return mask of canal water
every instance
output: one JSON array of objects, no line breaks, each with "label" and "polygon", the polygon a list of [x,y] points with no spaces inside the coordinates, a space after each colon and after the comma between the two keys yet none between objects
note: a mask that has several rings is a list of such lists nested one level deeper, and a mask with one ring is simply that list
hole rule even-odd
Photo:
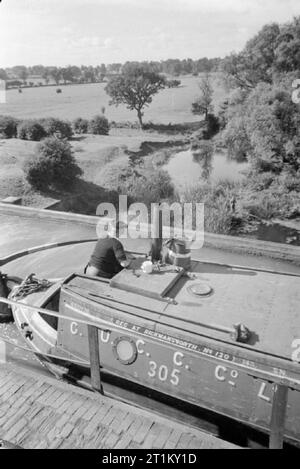
[{"label": "canal water", "polygon": [[[246,172],[249,168],[249,164],[247,161],[234,159],[224,152],[214,152],[212,146],[208,145],[203,150],[190,150],[178,152],[172,157],[164,168],[170,175],[176,187],[182,190],[201,182],[217,182],[221,180],[226,180],[234,182],[241,182],[246,176]],[[300,246],[300,231],[277,223],[262,223],[257,223],[255,228],[244,236],[261,240]]]},{"label": "canal water", "polygon": [[225,179],[234,182],[239,182],[246,176],[243,174],[249,167],[248,162],[244,160],[240,161],[231,158],[223,152],[205,152],[205,154],[196,151],[188,150],[177,153],[170,160],[164,169],[167,170],[177,187],[184,188],[201,182],[208,181],[216,182]]}]

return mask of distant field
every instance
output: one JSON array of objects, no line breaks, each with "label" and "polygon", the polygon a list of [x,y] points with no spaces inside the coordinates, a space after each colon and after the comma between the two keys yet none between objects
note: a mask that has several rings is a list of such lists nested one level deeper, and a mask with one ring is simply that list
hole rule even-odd
[{"label": "distant field", "polygon": [[[129,121],[133,122],[137,120],[135,112],[127,110],[124,106],[109,106],[109,98],[104,90],[106,83],[99,84],[60,86],[63,94],[56,94],[56,87],[44,87],[23,89],[22,95],[16,90],[7,90],[7,104],[0,104],[0,114],[6,114],[21,118],[40,118],[50,116],[68,119],[73,119],[79,116],[89,118],[100,112],[102,107],[106,107],[106,115],[110,121]],[[155,96],[149,108],[145,110],[144,120],[162,123],[174,123],[191,122],[199,120],[199,116],[194,116],[191,112],[191,104],[199,93],[198,82],[200,77],[181,77],[182,87],[175,89],[165,89]],[[220,88],[216,86],[216,97],[217,101],[220,94]]]}]

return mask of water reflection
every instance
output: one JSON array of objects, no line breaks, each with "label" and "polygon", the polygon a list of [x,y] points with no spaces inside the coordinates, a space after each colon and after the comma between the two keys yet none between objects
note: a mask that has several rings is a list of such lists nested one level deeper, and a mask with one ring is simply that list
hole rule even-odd
[{"label": "water reflection", "polygon": [[214,147],[209,141],[204,144],[199,145],[191,150],[180,152],[174,155],[164,169],[167,170],[176,185],[184,186],[188,186],[196,184],[202,181],[216,182],[221,179],[226,179],[235,182],[239,182],[245,177],[243,173],[249,168],[249,163],[243,159],[238,161],[225,153],[215,151]]},{"label": "water reflection", "polygon": [[196,150],[192,151],[193,159],[194,162],[199,164],[201,168],[202,172],[201,173],[201,178],[205,180],[205,181],[209,180],[211,174],[213,169],[213,160],[214,146],[209,142],[204,142],[205,143],[201,144],[201,147]]}]

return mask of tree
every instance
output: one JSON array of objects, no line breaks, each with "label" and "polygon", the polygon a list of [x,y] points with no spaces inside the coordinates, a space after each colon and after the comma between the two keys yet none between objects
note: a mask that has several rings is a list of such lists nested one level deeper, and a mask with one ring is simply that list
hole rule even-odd
[{"label": "tree", "polygon": [[201,92],[201,94],[193,104],[192,102],[192,110],[193,114],[198,114],[200,115],[205,114],[205,120],[208,121],[208,115],[212,109],[212,104],[213,91],[211,79],[211,75],[207,73],[201,80],[199,83],[199,87]]},{"label": "tree", "polygon": [[44,82],[48,85],[50,80],[51,74],[49,68],[45,67],[44,71],[42,75],[42,78],[46,81]]},{"label": "tree", "polygon": [[78,166],[72,152],[72,148],[69,142],[53,137],[49,137],[39,143],[35,153],[26,159],[23,168],[28,182],[34,187],[41,190],[46,190],[49,186],[60,187],[69,187],[83,171]]},{"label": "tree", "polygon": [[50,71],[50,76],[53,78],[57,85],[59,84],[62,77],[62,74],[61,69],[60,69],[56,67],[52,67]]},{"label": "tree", "polygon": [[73,81],[73,75],[72,68],[70,67],[66,67],[61,69],[61,75],[65,85],[68,81],[71,82]]},{"label": "tree", "polygon": [[0,80],[7,80],[7,74],[5,70],[1,68],[0,69]]},{"label": "tree", "polygon": [[31,67],[30,68],[29,74],[32,75],[36,75],[43,76],[43,75],[45,71],[45,67],[42,65],[35,65]]},{"label": "tree", "polygon": [[137,110],[137,114],[140,125],[143,127],[143,111],[142,113],[143,108],[151,104],[153,96],[166,86],[166,81],[163,76],[152,71],[151,67],[145,65],[141,65],[137,63],[131,63],[124,66],[120,75],[111,78],[105,89],[108,95],[112,98],[109,104],[114,104],[117,106],[120,104],[125,104],[129,110]]},{"label": "tree", "polygon": [[300,65],[300,17],[293,19],[293,22],[286,25],[282,28],[281,33],[278,39],[278,45],[275,52],[276,57],[275,68],[280,72],[286,72],[299,71]]},{"label": "tree", "polygon": [[14,67],[13,68],[12,70],[15,75],[22,80],[25,85],[26,80],[28,76],[28,71],[26,66],[19,65]]},{"label": "tree", "polygon": [[254,88],[260,82],[272,83],[272,79],[276,54],[276,49],[278,45],[278,40],[280,33],[280,28],[278,24],[274,23],[269,25],[264,26],[261,30],[255,37],[248,41],[244,49],[238,54],[234,53],[227,57],[223,60],[221,68],[226,78],[233,87],[239,87],[250,90]]}]

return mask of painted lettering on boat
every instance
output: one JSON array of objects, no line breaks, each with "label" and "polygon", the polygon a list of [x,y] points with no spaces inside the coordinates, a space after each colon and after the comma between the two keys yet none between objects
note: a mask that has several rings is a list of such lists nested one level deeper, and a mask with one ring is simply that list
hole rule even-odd
[{"label": "painted lettering on boat", "polygon": [[266,395],[265,396],[265,392],[266,386],[267,386],[265,382],[263,382],[260,387],[258,394],[258,397],[267,402],[271,402],[271,398]]},{"label": "painted lettering on boat", "polygon": [[227,367],[220,365],[218,365],[215,369],[215,377],[217,380],[222,382],[227,381],[230,385],[234,387],[236,386],[236,382],[232,380],[236,380],[239,376],[239,375],[238,371],[234,369],[230,370],[229,371]]},{"label": "painted lettering on boat", "polygon": [[[244,369],[252,369],[265,374],[282,377],[291,380],[295,383],[300,383],[299,374],[295,372],[290,375],[284,370],[280,368],[276,368],[269,365],[248,360],[230,353],[225,353],[219,350],[201,344],[197,344],[153,330],[124,321],[117,318],[105,317],[105,321],[110,321],[112,325],[115,325],[121,329],[131,332],[135,332],[140,335],[144,336],[181,349],[204,356],[211,357],[223,362],[227,362]],[[94,313],[99,311],[91,305],[88,312],[85,306],[71,300],[70,303],[65,302],[65,306],[73,311]],[[292,345],[295,349],[292,356],[295,361],[300,362],[300,339],[295,339]],[[144,342],[140,340],[137,344],[139,354],[145,353],[143,348]]]}]

